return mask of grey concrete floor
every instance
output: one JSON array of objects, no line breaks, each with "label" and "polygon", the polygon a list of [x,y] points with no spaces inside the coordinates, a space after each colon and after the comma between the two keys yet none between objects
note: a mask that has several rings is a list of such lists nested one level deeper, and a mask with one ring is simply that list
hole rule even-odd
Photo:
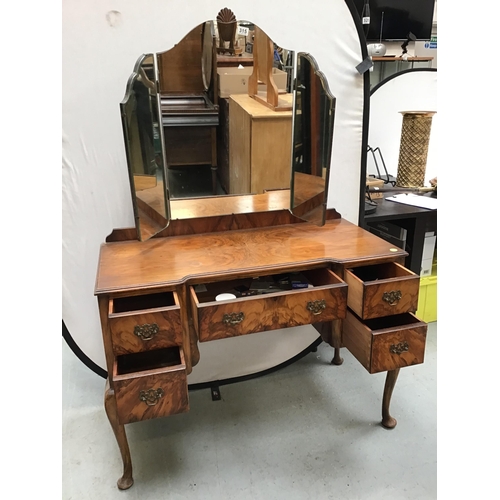
[{"label": "grey concrete floor", "polygon": [[116,486],[122,467],[118,448],[103,408],[104,380],[84,366],[63,341],[62,500],[110,499],[215,499],[220,500],[385,499],[437,499],[437,322],[429,325],[424,364],[402,369],[392,398],[391,413],[399,422],[394,430],[386,430],[380,426],[382,396],[385,374],[370,375],[346,349],[342,350],[343,366],[329,365],[334,350],[325,344],[295,363],[270,375],[239,383],[221,386],[222,400],[213,403],[209,389],[190,391],[190,413],[126,426],[134,470],[134,485],[128,491],[119,491]]}]

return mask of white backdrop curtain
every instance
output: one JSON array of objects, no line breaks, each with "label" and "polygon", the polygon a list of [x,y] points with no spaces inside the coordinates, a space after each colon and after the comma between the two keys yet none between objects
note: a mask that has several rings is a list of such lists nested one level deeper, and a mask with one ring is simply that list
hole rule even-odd
[{"label": "white backdrop curtain", "polygon": [[[144,53],[164,51],[174,46],[196,25],[215,18],[220,9],[227,6],[236,14],[237,19],[254,22],[279,45],[290,50],[308,52],[314,56],[327,78],[331,90],[337,100],[328,207],[334,207],[348,220],[357,224],[358,217],[363,118],[363,77],[355,69],[362,59],[361,45],[353,18],[344,0],[319,0],[278,2],[233,0],[227,5],[217,1],[191,2],[176,0],[121,0],[65,0],[63,4],[62,29],[63,54],[62,83],[63,122],[62,171],[63,236],[62,241],[62,318],[76,344],[87,358],[105,370],[103,345],[94,288],[99,247],[114,228],[132,227],[134,223],[119,107],[124,95],[127,80],[138,57]],[[249,374],[277,365],[299,353],[318,337],[310,326],[262,333],[200,345],[201,360],[190,375],[189,384]]]}]

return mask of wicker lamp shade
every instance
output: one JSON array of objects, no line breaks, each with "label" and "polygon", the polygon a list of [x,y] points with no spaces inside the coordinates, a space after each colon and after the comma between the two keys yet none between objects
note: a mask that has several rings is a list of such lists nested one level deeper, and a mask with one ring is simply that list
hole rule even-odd
[{"label": "wicker lamp shade", "polygon": [[407,111],[402,112],[403,120],[396,182],[396,186],[403,187],[420,187],[424,186],[429,141],[432,122],[432,118],[435,112],[423,111]]}]

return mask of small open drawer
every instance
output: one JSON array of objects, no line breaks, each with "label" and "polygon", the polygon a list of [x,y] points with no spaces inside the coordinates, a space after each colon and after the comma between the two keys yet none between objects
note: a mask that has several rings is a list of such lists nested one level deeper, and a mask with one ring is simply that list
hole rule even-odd
[{"label": "small open drawer", "polygon": [[423,363],[427,330],[427,324],[421,321],[412,314],[408,313],[363,321],[348,310],[343,325],[343,333],[342,338],[343,344],[370,373],[375,373],[413,365]]},{"label": "small open drawer", "polygon": [[114,354],[119,355],[158,349],[182,344],[182,328],[181,324],[179,300],[176,291],[109,299],[109,322]]},{"label": "small open drawer", "polygon": [[348,286],[347,306],[362,319],[367,319],[399,314],[407,312],[413,312],[417,310],[420,277],[411,271],[397,263],[388,263],[366,266],[350,269],[346,269],[344,278]]},{"label": "small open drawer", "polygon": [[113,370],[113,382],[117,405],[119,420],[123,424],[185,412],[189,410],[188,390],[186,369],[183,351],[179,346],[164,349],[120,356],[115,359]]},{"label": "small open drawer", "polygon": [[310,286],[306,288],[275,292],[216,302],[215,297],[220,293],[229,291],[243,284],[246,280],[238,280],[205,284],[206,290],[202,292],[196,292],[194,287],[190,287],[190,295],[195,327],[201,342],[248,334],[263,331],[341,319],[345,317],[346,309],[347,285],[328,268],[303,271],[301,273],[307,280]]}]

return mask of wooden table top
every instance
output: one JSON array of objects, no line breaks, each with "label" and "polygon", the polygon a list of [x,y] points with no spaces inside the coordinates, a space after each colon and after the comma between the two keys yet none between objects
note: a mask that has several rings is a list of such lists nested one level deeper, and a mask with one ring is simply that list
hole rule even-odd
[{"label": "wooden table top", "polygon": [[295,266],[303,268],[330,262],[348,263],[353,261],[368,263],[382,257],[407,256],[401,248],[391,252],[392,245],[346,220],[336,219],[327,221],[325,225],[320,227],[307,222],[278,226],[174,237],[154,238],[144,242],[129,241],[106,243],[101,246],[95,290],[95,294],[131,292],[177,285],[188,281],[193,283],[226,275],[253,276],[256,272],[277,271]]}]

